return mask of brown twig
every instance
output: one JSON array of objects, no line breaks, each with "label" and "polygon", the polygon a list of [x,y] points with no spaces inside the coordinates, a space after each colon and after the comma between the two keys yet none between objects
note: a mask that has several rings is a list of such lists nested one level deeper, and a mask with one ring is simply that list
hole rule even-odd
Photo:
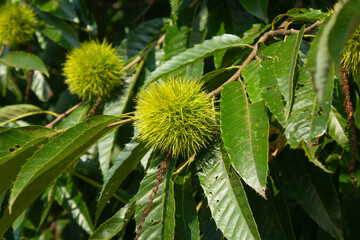
[{"label": "brown twig", "polygon": [[150,208],[153,202],[155,196],[162,181],[163,175],[168,166],[168,163],[170,159],[170,154],[167,154],[167,155],[164,160],[163,160],[157,173],[157,179],[155,185],[151,194],[149,198],[149,200],[146,207],[145,206],[144,212],[140,220],[140,222],[137,228],[137,233],[134,239],[135,240],[136,240],[140,237],[142,228],[142,224],[144,223],[146,217],[148,216]]},{"label": "brown twig", "polygon": [[354,173],[355,167],[357,148],[356,128],[354,122],[354,112],[352,104],[350,97],[350,92],[349,87],[346,70],[347,69],[343,68],[341,69],[342,77],[342,91],[345,96],[344,102],[345,110],[345,111],[347,115],[348,128],[350,132],[351,157],[349,169],[351,179],[352,177],[353,183],[356,187],[357,185],[357,180]]},{"label": "brown twig", "polygon": [[163,42],[165,38],[165,34],[163,34],[158,40],[157,42],[150,47],[139,56],[138,56],[132,61],[123,68],[122,68],[121,72],[122,72],[130,68],[143,59],[154,47],[159,45]]},{"label": "brown twig", "polygon": [[[209,97],[213,97],[221,92],[223,86],[238,79],[240,76],[243,69],[256,57],[258,49],[258,44],[262,42],[265,42],[270,38],[281,35],[290,35],[294,33],[298,33],[299,31],[300,30],[290,29],[278,29],[280,30],[269,31],[262,35],[256,44],[252,51],[240,67],[238,71],[229,79],[223,84],[219,87],[208,94]],[[322,22],[323,21],[318,21],[313,24],[305,29],[305,33],[310,32],[319,26]]]},{"label": "brown twig", "polygon": [[25,91],[24,101],[27,102],[28,102],[29,97],[30,93],[31,86],[33,78],[34,71],[33,70],[29,70],[28,73],[28,80],[27,85]]},{"label": "brown twig", "polygon": [[84,119],[84,121],[93,116],[95,113],[98,107],[102,102],[102,100],[103,102],[102,97],[98,97],[98,98],[90,111],[86,116]]},{"label": "brown twig", "polygon": [[[34,71],[33,70],[29,70],[28,73],[28,80],[27,85],[25,90],[25,94],[24,101],[27,102],[28,102],[29,97],[30,93],[31,86],[33,78]],[[30,53],[31,53],[31,47],[30,43],[27,47],[27,52]]]},{"label": "brown twig", "polygon": [[106,126],[108,127],[119,126],[123,125],[127,123],[130,123],[134,121],[134,119],[129,118],[124,120],[123,120],[109,124],[109,125]]},{"label": "brown twig", "polygon": [[68,109],[65,113],[61,114],[54,120],[45,126],[45,127],[49,128],[53,128],[54,125],[66,116],[68,115],[77,108],[82,105],[85,101],[86,100],[84,100],[79,103],[73,106],[72,108]]},{"label": "brown twig", "polygon": [[0,56],[1,56],[5,48],[5,45],[2,45],[0,49]]}]

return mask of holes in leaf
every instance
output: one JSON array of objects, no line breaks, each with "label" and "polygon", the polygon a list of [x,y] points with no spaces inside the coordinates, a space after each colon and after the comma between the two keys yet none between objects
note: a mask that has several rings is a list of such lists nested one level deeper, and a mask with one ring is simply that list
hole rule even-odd
[{"label": "holes in leaf", "polygon": [[14,152],[15,151],[20,148],[21,148],[21,145],[17,144],[13,147],[11,147],[8,149],[10,153]]},{"label": "holes in leaf", "polygon": [[215,176],[215,180],[219,179],[218,178],[218,176]]}]

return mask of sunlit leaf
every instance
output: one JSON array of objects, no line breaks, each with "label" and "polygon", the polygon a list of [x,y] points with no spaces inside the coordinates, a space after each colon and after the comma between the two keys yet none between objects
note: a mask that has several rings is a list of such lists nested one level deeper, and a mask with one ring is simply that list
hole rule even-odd
[{"label": "sunlit leaf", "polygon": [[224,86],[221,97],[221,113],[220,117],[221,125],[221,135],[231,163],[245,182],[253,188],[261,195],[265,197],[265,192],[268,169],[267,158],[268,160],[268,144],[269,124],[267,115],[265,111],[265,107],[263,102],[254,103],[250,104],[247,98],[241,82],[233,82]]},{"label": "sunlit leaf", "polygon": [[186,50],[186,51],[179,54],[167,61],[148,76],[146,80],[146,84],[148,84],[167,74],[169,74],[183,67],[201,60],[214,54],[217,52],[225,50],[230,48],[239,47],[243,46],[244,42],[237,36],[228,34],[223,34],[225,35],[215,37],[209,40],[206,40],[200,44],[195,45],[194,47]]},{"label": "sunlit leaf", "polygon": [[11,51],[4,56],[0,58],[0,62],[8,66],[29,70],[37,70],[43,73],[47,76],[49,77],[49,74],[45,66],[45,65],[40,58],[32,54],[24,52],[18,51]]}]

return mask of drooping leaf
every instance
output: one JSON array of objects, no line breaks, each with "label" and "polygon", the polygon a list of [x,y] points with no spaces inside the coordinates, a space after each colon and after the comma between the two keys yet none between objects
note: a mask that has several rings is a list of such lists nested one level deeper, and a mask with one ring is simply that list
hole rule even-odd
[{"label": "drooping leaf", "polygon": [[242,6],[249,12],[258,18],[262,20],[266,23],[268,23],[267,9],[269,0],[252,0],[254,1],[239,0]]},{"label": "drooping leaf", "polygon": [[90,235],[94,232],[95,229],[92,223],[90,215],[87,207],[81,193],[77,188],[74,182],[70,180],[66,175],[61,175],[56,181],[56,188],[55,199],[59,205],[66,209],[78,225]]},{"label": "drooping leaf", "polygon": [[[139,240],[170,240],[174,239],[175,221],[175,210],[174,189],[174,185],[171,176],[173,172],[175,163],[174,159],[170,159],[167,170],[163,173],[163,179],[155,196],[149,211],[149,214],[142,225],[142,231]],[[155,153],[150,165],[144,178],[141,182],[139,190],[137,194],[135,217],[137,227],[146,207],[155,184],[158,170],[158,166],[164,157],[156,153]]]},{"label": "drooping leaf", "polygon": [[55,16],[63,19],[69,21],[77,23],[79,20],[77,16],[76,12],[72,4],[67,0],[60,0],[56,1],[52,0],[48,1],[49,0],[36,0],[32,2],[34,3],[36,7],[45,12],[47,12]]},{"label": "drooping leaf", "polygon": [[282,192],[280,192],[272,186],[271,181],[269,181],[266,193],[267,199],[262,198],[254,191],[250,187],[245,186],[246,193],[258,227],[260,234],[262,240],[270,240],[274,239],[281,240],[294,240],[296,239],[293,231],[290,214],[287,205],[287,203]]},{"label": "drooping leaf", "polygon": [[231,48],[244,46],[245,42],[244,42],[238,37],[234,35],[228,34],[223,34],[225,35],[215,37],[209,40],[206,40],[200,44],[195,45],[193,48],[188,49],[184,52],[177,55],[172,58],[159,67],[146,78],[145,84],[148,84],[167,74],[169,74],[177,70],[190,64],[194,63],[212,55],[218,52]]},{"label": "drooping leaf", "polygon": [[110,218],[98,227],[93,233],[90,237],[89,240],[109,240],[113,238],[118,232],[122,231],[131,220],[131,218],[133,215],[135,211],[135,198],[133,198],[123,207],[118,211]]},{"label": "drooping leaf", "polygon": [[40,58],[32,54],[24,52],[18,51],[11,51],[4,56],[0,58],[0,62],[8,66],[29,70],[37,70],[43,73],[49,78],[49,74],[45,66],[45,65]]},{"label": "drooping leaf", "polygon": [[[331,100],[332,94],[326,94],[327,98],[330,97],[330,99],[326,100],[323,106],[319,105],[318,99],[313,90],[311,75],[306,70],[302,69],[299,74],[298,83],[297,82],[298,87],[295,91],[294,105],[293,105],[291,114],[286,124],[285,135],[289,144],[293,148],[297,148],[302,140],[306,144],[312,144],[317,142],[317,138],[324,134],[326,132],[330,110],[331,110]],[[328,86],[326,92],[332,93],[333,85],[333,70],[329,73],[329,81],[332,81]]]},{"label": "drooping leaf", "polygon": [[224,149],[220,150],[218,147],[202,152],[197,158],[196,161],[200,183],[204,191],[207,198],[208,204],[212,213],[212,218],[214,219],[217,226],[222,232],[225,238],[230,240],[245,239],[261,239],[254,219],[242,184],[234,169],[230,169],[230,161]]},{"label": "drooping leaf", "polygon": [[29,127],[13,128],[9,129],[0,133],[0,196],[10,187],[15,180],[17,175],[25,161],[35,153],[42,145],[50,140],[55,131],[50,129],[36,126],[27,126]]},{"label": "drooping leaf", "polygon": [[97,222],[98,219],[102,211],[115,191],[119,188],[120,185],[146,154],[150,149],[144,146],[146,145],[142,143],[129,142],[131,143],[126,144],[124,148],[114,162],[113,166],[110,168],[108,173],[104,179],[104,183],[102,187],[100,195],[99,195],[97,208],[95,214],[95,218]]},{"label": "drooping leaf", "polygon": [[175,234],[175,239],[193,240],[200,239],[199,220],[198,222],[196,207],[191,187],[191,172],[188,166],[178,174],[176,176],[174,180],[175,184],[174,192],[175,192],[176,213]]},{"label": "drooping leaf", "polygon": [[342,232],[341,222],[340,205],[336,191],[332,182],[331,175],[314,166],[305,158],[301,152],[287,151],[281,153],[274,162],[279,177],[284,187],[292,193],[297,202],[316,223],[327,232],[337,239],[343,239]]},{"label": "drooping leaf", "polygon": [[4,234],[11,224],[47,187],[52,181],[86,150],[104,135],[116,127],[106,127],[111,123],[119,120],[119,117],[101,116],[96,116],[69,129],[54,138],[33,155],[22,167],[12,189],[12,193],[9,201],[9,205],[0,220],[0,237]]},{"label": "drooping leaf", "polygon": [[267,159],[268,157],[268,146],[269,124],[267,115],[265,111],[265,107],[263,102],[254,103],[250,104],[247,98],[241,82],[233,82],[224,86],[221,97],[221,109],[220,113],[221,129],[221,135],[231,163],[245,182],[253,188],[261,195],[265,197],[265,192],[268,169]]}]

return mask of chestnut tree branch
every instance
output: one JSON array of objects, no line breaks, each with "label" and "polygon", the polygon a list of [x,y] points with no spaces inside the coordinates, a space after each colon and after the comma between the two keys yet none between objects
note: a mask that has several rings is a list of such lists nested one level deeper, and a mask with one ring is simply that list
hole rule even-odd
[{"label": "chestnut tree branch", "polygon": [[[221,92],[223,86],[238,79],[240,76],[243,69],[256,57],[258,50],[258,44],[262,42],[266,42],[267,40],[276,36],[283,35],[290,35],[294,33],[298,33],[299,31],[300,30],[290,29],[278,29],[280,30],[275,30],[267,32],[261,36],[252,51],[246,59],[242,64],[237,72],[223,84],[219,87],[208,94],[209,97],[213,97]],[[310,32],[319,26],[322,22],[323,21],[318,21],[313,24],[305,29],[305,33]]]}]

